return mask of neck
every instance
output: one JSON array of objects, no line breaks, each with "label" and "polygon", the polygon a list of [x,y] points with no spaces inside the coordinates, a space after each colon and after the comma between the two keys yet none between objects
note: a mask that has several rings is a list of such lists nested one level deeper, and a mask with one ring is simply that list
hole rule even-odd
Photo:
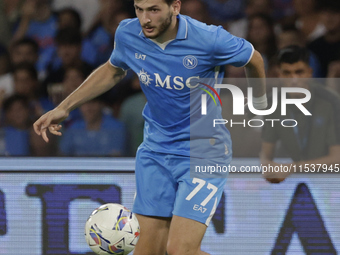
[{"label": "neck", "polygon": [[172,16],[172,21],[169,27],[163,34],[156,38],[154,40],[159,43],[162,43],[175,39],[177,35],[179,24],[179,22],[176,16]]}]

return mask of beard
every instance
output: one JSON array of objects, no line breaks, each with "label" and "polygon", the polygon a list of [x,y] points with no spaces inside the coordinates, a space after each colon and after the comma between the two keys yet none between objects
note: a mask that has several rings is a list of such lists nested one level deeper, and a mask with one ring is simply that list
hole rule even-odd
[{"label": "beard", "polygon": [[158,29],[157,27],[158,32],[154,35],[150,35],[150,36],[145,35],[145,32],[144,34],[147,38],[154,39],[162,35],[168,30],[172,23],[172,15],[173,17],[172,13],[169,13],[169,15],[160,25]]}]

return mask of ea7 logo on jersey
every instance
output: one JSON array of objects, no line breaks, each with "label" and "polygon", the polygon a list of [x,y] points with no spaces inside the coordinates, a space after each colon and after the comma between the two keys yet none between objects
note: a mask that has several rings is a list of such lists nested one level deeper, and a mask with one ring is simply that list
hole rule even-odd
[{"label": "ea7 logo on jersey", "polygon": [[183,60],[183,65],[188,69],[193,69],[198,65],[198,61],[197,58],[191,55],[186,56]]},{"label": "ea7 logo on jersey", "polygon": [[199,205],[195,204],[193,208],[193,210],[198,211],[202,213],[205,213],[207,209],[207,208],[204,207]]},{"label": "ea7 logo on jersey", "polygon": [[141,54],[137,53],[135,53],[135,58],[138,59],[145,60],[146,59],[146,55]]}]

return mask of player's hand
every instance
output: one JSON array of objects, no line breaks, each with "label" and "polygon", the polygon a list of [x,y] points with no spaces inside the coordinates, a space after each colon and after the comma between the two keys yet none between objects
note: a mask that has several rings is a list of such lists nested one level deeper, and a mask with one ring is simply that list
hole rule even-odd
[{"label": "player's hand", "polygon": [[48,112],[40,117],[33,125],[34,130],[36,134],[41,135],[45,142],[49,142],[49,140],[47,134],[47,129],[48,129],[50,133],[55,134],[53,135],[61,136],[62,134],[60,131],[62,127],[62,126],[58,124],[67,118],[69,114],[67,111],[57,108],[55,108],[55,109]]}]

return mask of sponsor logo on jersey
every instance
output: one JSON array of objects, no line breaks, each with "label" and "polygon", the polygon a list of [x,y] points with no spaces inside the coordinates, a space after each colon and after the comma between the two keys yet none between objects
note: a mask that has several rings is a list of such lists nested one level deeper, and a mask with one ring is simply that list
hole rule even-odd
[{"label": "sponsor logo on jersey", "polygon": [[141,83],[142,83],[146,86],[149,86],[152,80],[153,82],[153,79],[151,79],[149,74],[142,69],[139,73],[137,73],[138,76]]},{"label": "sponsor logo on jersey", "polygon": [[137,73],[138,76],[141,83],[147,86],[151,86],[150,85],[153,80],[155,84],[155,87],[160,88],[164,88],[170,90],[174,89],[177,90],[182,90],[186,87],[190,89],[192,89],[196,88],[201,84],[203,84],[199,82],[200,77],[198,76],[193,76],[186,79],[180,76],[176,76],[172,77],[171,75],[168,75],[164,78],[163,79],[159,73],[154,73],[153,77],[147,73],[143,68],[139,73]]}]

